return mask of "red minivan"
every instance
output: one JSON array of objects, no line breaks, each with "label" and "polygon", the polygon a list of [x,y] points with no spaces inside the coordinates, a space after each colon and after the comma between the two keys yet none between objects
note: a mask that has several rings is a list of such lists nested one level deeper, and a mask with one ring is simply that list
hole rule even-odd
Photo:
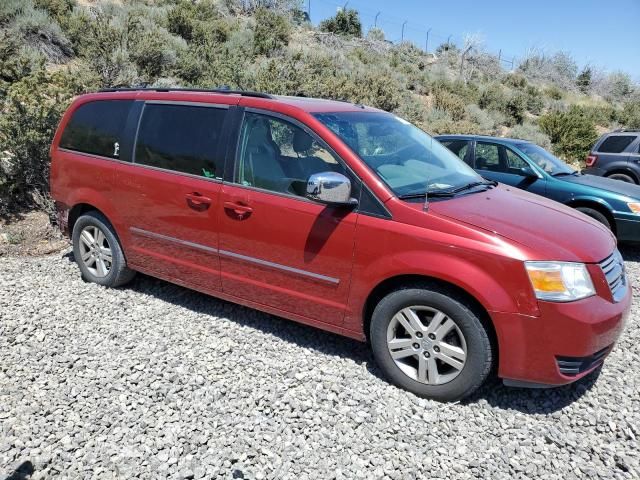
[{"label": "red minivan", "polygon": [[600,366],[619,336],[631,304],[630,288],[613,234],[598,223],[563,205],[483,178],[427,134],[401,118],[379,110],[351,103],[223,90],[121,89],[79,96],[64,115],[51,147],[51,193],[56,202],[60,229],[71,234],[75,259],[85,280],[112,287],[123,285],[138,271],[206,293],[370,343],[378,365],[391,382],[418,395],[444,401],[463,398],[478,388],[494,369],[507,385],[550,386],[572,383]]}]

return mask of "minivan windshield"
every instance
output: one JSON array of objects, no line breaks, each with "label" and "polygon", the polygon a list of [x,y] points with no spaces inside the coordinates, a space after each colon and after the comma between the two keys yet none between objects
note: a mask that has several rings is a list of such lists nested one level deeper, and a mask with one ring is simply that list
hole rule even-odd
[{"label": "minivan windshield", "polygon": [[556,157],[546,150],[536,144],[530,143],[517,144],[518,149],[525,154],[541,168],[546,172],[553,176],[572,175],[576,173],[576,171],[560,159]]},{"label": "minivan windshield", "polygon": [[486,184],[482,177],[445,147],[424,132],[407,121],[389,113],[379,112],[336,112],[334,113],[317,113],[313,115],[338,136],[371,168],[377,173],[398,197],[418,196],[427,193],[453,193]]}]

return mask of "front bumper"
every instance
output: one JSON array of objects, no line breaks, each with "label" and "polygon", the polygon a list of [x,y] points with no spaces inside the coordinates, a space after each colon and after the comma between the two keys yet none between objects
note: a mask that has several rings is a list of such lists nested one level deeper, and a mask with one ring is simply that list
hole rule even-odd
[{"label": "front bumper", "polygon": [[583,377],[601,365],[622,332],[631,304],[631,286],[627,285],[627,290],[621,301],[614,303],[600,296],[596,296],[570,303],[539,302],[540,316],[534,317],[518,314],[495,312],[490,313],[495,325],[499,346],[499,364],[498,375],[505,380],[505,384],[520,384],[554,386],[569,384]]},{"label": "front bumper", "polygon": [[619,212],[614,212],[614,217],[616,229],[616,235],[619,242],[640,242],[640,219],[638,215],[634,214]]}]

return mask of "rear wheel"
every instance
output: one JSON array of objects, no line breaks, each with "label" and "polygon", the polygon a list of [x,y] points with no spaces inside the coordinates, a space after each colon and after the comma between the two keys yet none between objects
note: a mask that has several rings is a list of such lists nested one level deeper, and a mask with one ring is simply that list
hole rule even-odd
[{"label": "rear wheel", "polygon": [[611,225],[609,221],[605,215],[599,211],[588,207],[578,207],[575,209],[596,220],[605,226],[611,231]]},{"label": "rear wheel", "polygon": [[425,285],[397,290],[382,299],[373,312],[370,333],[370,338],[374,355],[381,369],[391,382],[420,396],[442,401],[454,401],[467,396],[481,386],[489,374],[494,358],[491,342],[478,313],[453,291],[436,285]]},{"label": "rear wheel", "polygon": [[118,287],[130,281],[134,277],[135,272],[127,268],[125,258],[120,244],[113,228],[106,218],[98,212],[90,211],[79,217],[75,223],[72,236],[74,256],[84,279],[91,282],[110,287]]},{"label": "rear wheel", "polygon": [[609,175],[606,177],[616,180],[618,180],[629,183],[637,183],[634,178],[630,175],[623,173],[614,173]]}]

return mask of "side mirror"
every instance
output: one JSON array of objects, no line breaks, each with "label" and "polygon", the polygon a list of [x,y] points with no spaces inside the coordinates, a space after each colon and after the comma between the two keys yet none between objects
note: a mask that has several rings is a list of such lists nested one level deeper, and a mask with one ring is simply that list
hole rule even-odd
[{"label": "side mirror", "polygon": [[539,178],[539,175],[535,172],[531,166],[527,165],[527,166],[521,168],[520,171],[522,176],[529,178]]},{"label": "side mirror", "polygon": [[341,206],[353,206],[357,204],[357,200],[351,197],[351,181],[345,176],[336,172],[323,172],[310,175],[308,179],[306,190],[306,197],[312,200],[329,205]]}]

